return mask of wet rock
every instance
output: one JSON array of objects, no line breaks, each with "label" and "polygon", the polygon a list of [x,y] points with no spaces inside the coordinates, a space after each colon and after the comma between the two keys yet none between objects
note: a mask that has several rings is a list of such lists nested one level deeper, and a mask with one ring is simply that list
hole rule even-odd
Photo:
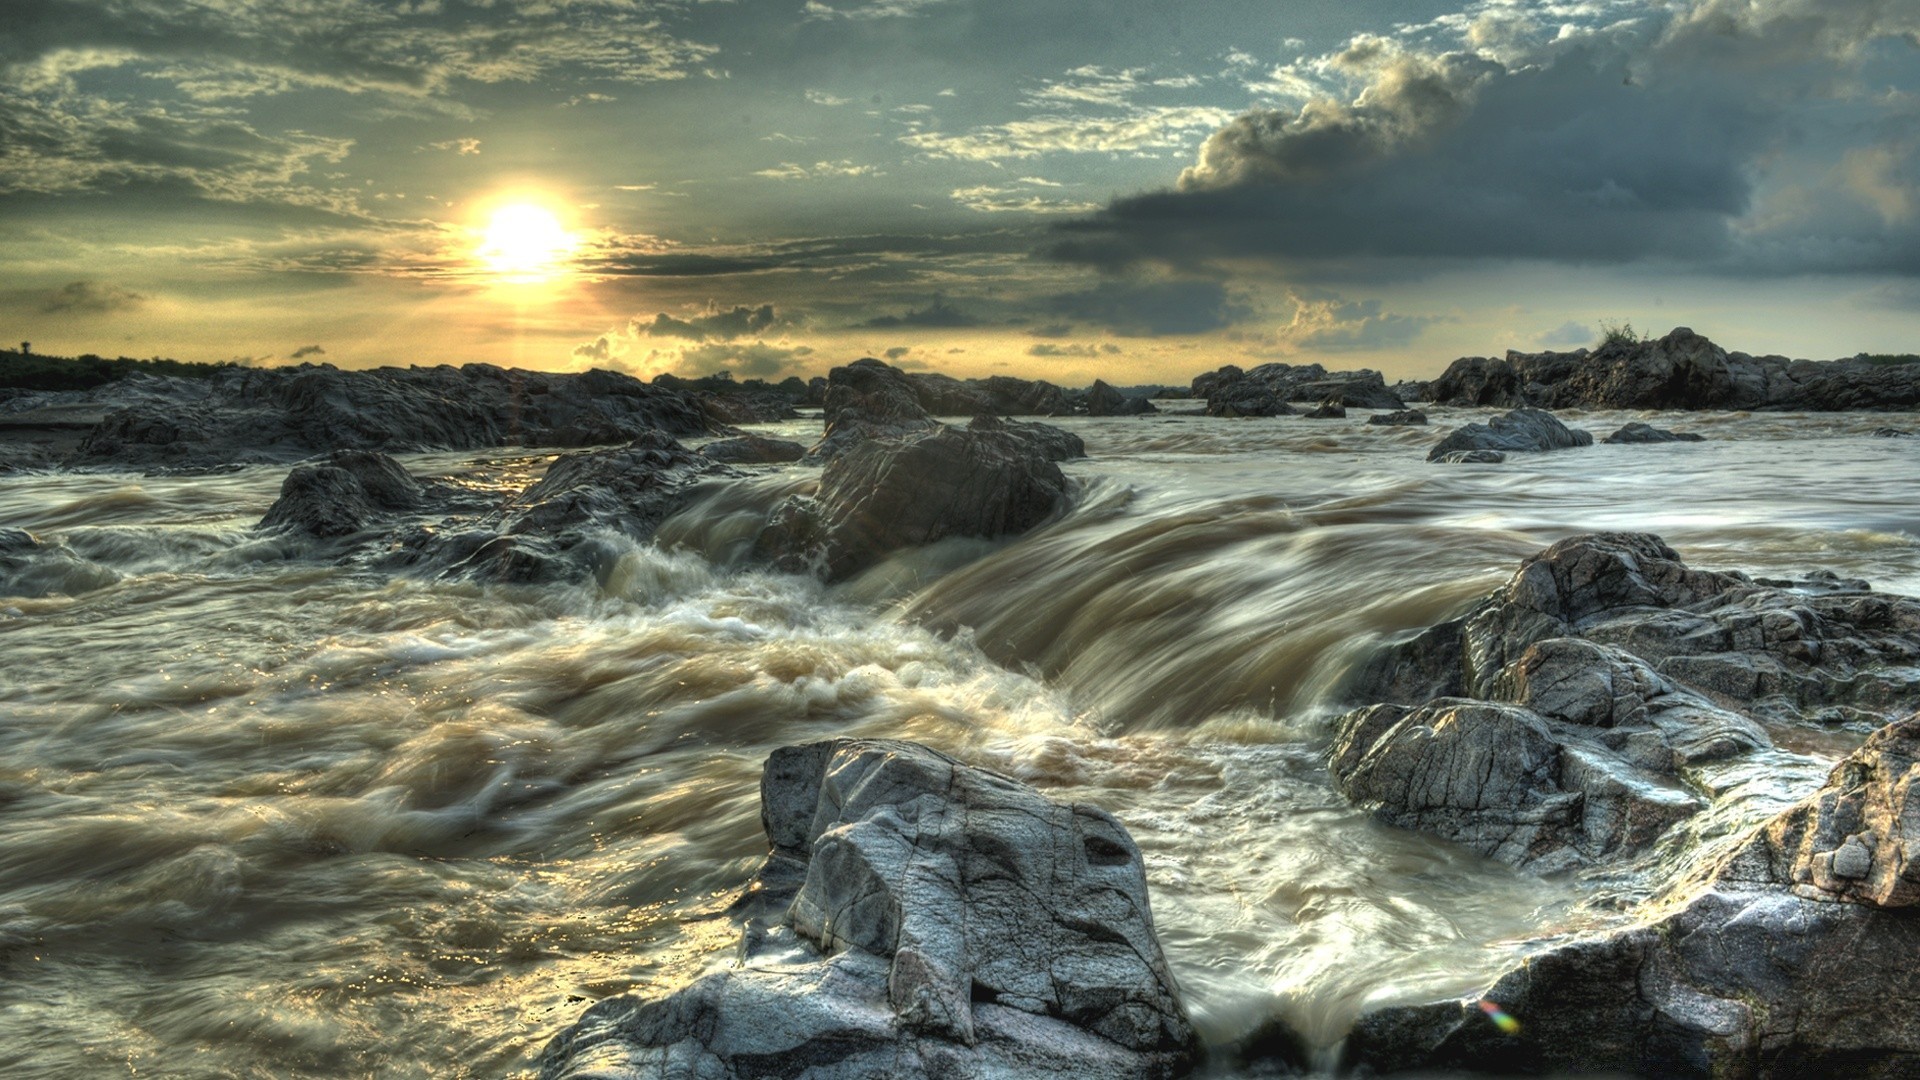
[{"label": "wet rock", "polygon": [[362,532],[394,513],[418,509],[423,498],[423,486],[388,455],[370,451],[342,450],[316,463],[295,468],[283,483],[279,496],[259,523],[260,528],[287,529],[320,538],[339,538]]},{"label": "wet rock", "polygon": [[793,498],[779,508],[755,544],[756,555],[789,572],[814,572],[831,582],[855,575],[894,551],[955,536],[992,538],[1026,531],[1064,510],[1068,500],[1066,481],[1046,449],[1033,437],[988,424],[963,428],[943,426],[886,437],[869,438],[827,461],[816,496]]},{"label": "wet rock", "polygon": [[28,531],[15,528],[0,528],[0,556],[10,556],[38,550],[43,546],[38,538]]},{"label": "wet rock", "polygon": [[1258,416],[1291,415],[1290,401],[1335,402],[1342,406],[1375,409],[1401,409],[1405,403],[1387,387],[1382,376],[1374,371],[1329,372],[1319,364],[1298,365],[1271,362],[1245,371],[1231,365],[1194,378],[1191,395],[1208,400],[1208,416]]},{"label": "wet rock", "polygon": [[[1446,453],[1437,459],[1442,464],[1502,464],[1506,459],[1505,453],[1497,450],[1455,450]],[[1436,460],[1430,456],[1429,460]]]},{"label": "wet rock", "polygon": [[1550,413],[1535,409],[1519,409],[1491,419],[1487,424],[1470,423],[1452,431],[1429,451],[1428,461],[1441,461],[1455,451],[1491,450],[1505,452],[1532,452],[1588,446],[1593,442],[1591,434],[1583,430],[1569,429]]},{"label": "wet rock", "polygon": [[992,404],[987,394],[975,385],[943,374],[928,372],[917,372],[906,375],[912,385],[919,403],[926,412],[934,416],[972,416],[992,409]]},{"label": "wet rock", "polygon": [[988,411],[1001,415],[1016,416],[1050,416],[1065,415],[1071,411],[1071,402],[1066,392],[1059,386],[1040,380],[1028,380],[1010,376],[993,376],[985,379],[969,381],[986,396]]},{"label": "wet rock", "polygon": [[1393,394],[1404,402],[1429,402],[1434,400],[1431,380],[1401,380],[1388,387]]},{"label": "wet rock", "polygon": [[1879,725],[1920,706],[1920,601],[1881,595],[1831,576],[1769,586],[1736,574],[1694,570],[1656,537],[1643,534],[1588,534],[1563,541],[1524,561],[1507,583],[1470,613],[1381,652],[1353,677],[1348,699],[1372,704],[1341,717],[1332,763],[1336,784],[1392,822],[1437,833],[1530,870],[1566,869],[1636,858],[1667,828],[1743,782],[1746,758],[1771,745],[1764,723]]},{"label": "wet rock", "polygon": [[1347,414],[1345,407],[1338,398],[1330,398],[1304,414],[1306,418],[1313,419],[1345,418]]},{"label": "wet rock", "polygon": [[1048,460],[1059,462],[1087,457],[1081,437],[1057,426],[1037,422],[1012,420],[991,415],[981,415],[973,418],[968,425],[969,429],[980,431],[1002,431],[1032,443]]},{"label": "wet rock", "polygon": [[[1346,1043],[1347,1067],[1384,1073],[1453,1069],[1481,1072],[1606,1073],[1669,1077],[1909,1077],[1920,1073],[1920,968],[1920,919],[1915,919],[1916,879],[1906,852],[1920,850],[1920,816],[1911,803],[1920,780],[1920,715],[1887,726],[1834,769],[1824,787],[1759,829],[1695,880],[1648,905],[1646,921],[1622,930],[1579,938],[1530,957],[1473,998],[1383,1009],[1362,1017]],[[1494,1002],[1519,1022],[1517,1034],[1504,1033],[1484,1016],[1480,1002]]]},{"label": "wet rock", "polygon": [[1086,394],[1085,403],[1087,414],[1095,417],[1145,415],[1157,413],[1158,409],[1147,398],[1126,396],[1102,380],[1096,380]]},{"label": "wet rock", "polygon": [[1913,437],[1914,433],[1890,427],[1879,427],[1870,432],[1871,437],[1888,438],[1900,438]]},{"label": "wet rock", "polygon": [[798,461],[806,454],[806,447],[797,442],[775,439],[752,434],[720,440],[703,445],[698,452],[715,461],[732,464],[772,464]]},{"label": "wet rock", "polygon": [[830,371],[824,410],[825,434],[806,459],[815,463],[828,461],[867,441],[880,438],[936,429],[939,425],[920,404],[915,385],[907,375],[875,359],[865,358]]},{"label": "wet rock", "polygon": [[542,478],[511,499],[505,508],[508,533],[556,535],[603,528],[641,541],[651,536],[662,520],[688,503],[694,483],[707,478],[737,475],[707,456],[689,450],[668,435],[651,432],[622,447],[563,456],[553,461]]},{"label": "wet rock", "polygon": [[1608,444],[1695,442],[1703,441],[1703,436],[1692,433],[1682,433],[1656,428],[1641,422],[1630,422],[1606,437],[1602,441]]},{"label": "wet rock", "polygon": [[743,928],[740,962],[664,997],[603,1000],[548,1045],[540,1062],[542,1080],[594,1077],[803,1075],[816,1078],[989,1076],[1136,1078],[1181,1076],[1195,1062],[1196,1040],[1153,932],[1140,854],[1122,826],[1097,808],[1050,802],[1023,785],[906,742],[841,740],[776,750],[762,780],[762,819],[773,851],[737,909]]},{"label": "wet rock", "polygon": [[1420,410],[1408,409],[1376,414],[1368,418],[1369,425],[1390,426],[1425,426],[1428,422],[1428,416]]}]

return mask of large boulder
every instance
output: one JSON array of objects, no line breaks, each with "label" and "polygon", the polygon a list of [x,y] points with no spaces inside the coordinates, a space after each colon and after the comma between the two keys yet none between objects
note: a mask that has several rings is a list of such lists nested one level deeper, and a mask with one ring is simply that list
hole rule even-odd
[{"label": "large boulder", "polygon": [[1428,422],[1428,416],[1418,409],[1406,409],[1374,414],[1368,420],[1369,425],[1382,426],[1425,426]]},{"label": "large boulder", "polygon": [[1125,1080],[1183,1075],[1195,1062],[1197,1042],[1154,934],[1140,853],[1121,824],[1097,808],[1051,802],[1024,785],[908,742],[840,740],[775,750],[762,776],[762,819],[772,850],[739,907],[744,931],[739,962],[664,997],[603,1000],[548,1045],[540,1061],[542,1080],[760,1076],[840,1078],[995,1076]]},{"label": "large boulder", "polygon": [[[1715,1078],[1853,1077],[1884,1080],[1920,1074],[1920,880],[1920,714],[1884,727],[1834,769],[1824,786],[1735,844],[1700,877],[1645,906],[1641,921],[1624,929],[1576,938],[1529,957],[1479,993],[1464,999],[1382,1009],[1362,1017],[1344,1045],[1348,1067],[1382,1073],[1442,1070]],[[1512,1018],[1503,1026],[1489,1019],[1489,1007]]]},{"label": "large boulder", "polygon": [[1209,416],[1259,416],[1290,415],[1294,410],[1287,404],[1294,401],[1331,402],[1339,406],[1379,409],[1401,409],[1405,403],[1387,387],[1380,373],[1367,369],[1345,372],[1329,372],[1320,364],[1298,365],[1272,362],[1244,371],[1232,364],[1193,379],[1192,396],[1207,399]]},{"label": "large boulder", "polygon": [[360,450],[341,450],[315,463],[295,467],[284,481],[279,496],[259,523],[260,528],[289,530],[319,538],[331,539],[355,535],[388,518],[391,514],[419,509],[425,492],[421,484],[398,463],[383,453]]},{"label": "large boulder", "polygon": [[1086,457],[1084,443],[1080,436],[1057,426],[1034,421],[1020,421],[988,414],[974,417],[968,424],[969,429],[979,431],[1001,431],[1030,442],[1049,460],[1059,462]]},{"label": "large boulder", "polygon": [[1144,415],[1158,413],[1158,409],[1146,397],[1135,397],[1124,395],[1102,380],[1096,380],[1086,394],[1085,403],[1087,414],[1096,417]]},{"label": "large boulder", "polygon": [[830,582],[847,578],[875,564],[893,551],[958,536],[990,538],[1023,532],[1061,512],[1068,503],[1066,479],[1038,439],[989,423],[963,428],[945,426],[866,440],[827,461],[816,496],[796,496],[779,507],[755,544],[757,555],[790,572],[815,572]]},{"label": "large boulder", "polygon": [[752,434],[717,440],[701,447],[699,452],[715,461],[732,464],[772,464],[795,462],[805,456],[806,447],[799,443]]},{"label": "large boulder", "polygon": [[876,359],[866,358],[830,370],[824,408],[825,432],[819,443],[808,453],[809,462],[826,462],[869,440],[913,432],[935,430],[939,425],[921,405],[915,383],[905,374]]},{"label": "large boulder", "polygon": [[1455,452],[1489,450],[1503,453],[1550,450],[1589,446],[1593,443],[1592,435],[1584,430],[1569,429],[1550,413],[1535,409],[1518,409],[1503,415],[1494,417],[1487,424],[1470,423],[1453,430],[1429,451],[1428,461],[1442,461]]},{"label": "large boulder", "polygon": [[1686,442],[1702,442],[1705,437],[1692,433],[1683,433],[1657,428],[1642,422],[1630,422],[1606,437],[1602,441],[1608,444],[1632,444]]},{"label": "large boulder", "polygon": [[970,416],[992,410],[992,403],[988,394],[976,385],[944,374],[928,372],[906,374],[915,391],[918,402],[927,413],[934,416]]}]

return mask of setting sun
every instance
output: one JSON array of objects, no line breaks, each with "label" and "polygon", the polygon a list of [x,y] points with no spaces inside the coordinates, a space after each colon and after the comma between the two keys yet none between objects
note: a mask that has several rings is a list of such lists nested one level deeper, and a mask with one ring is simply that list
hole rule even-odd
[{"label": "setting sun", "polygon": [[522,280],[542,279],[556,273],[577,244],[575,236],[566,230],[556,215],[545,207],[532,203],[511,203],[494,211],[482,233],[474,256],[488,271],[506,278]]}]

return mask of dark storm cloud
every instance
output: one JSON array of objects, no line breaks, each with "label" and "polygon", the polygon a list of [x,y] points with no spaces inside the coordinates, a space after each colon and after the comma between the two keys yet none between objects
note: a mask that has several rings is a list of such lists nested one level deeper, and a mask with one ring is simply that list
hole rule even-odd
[{"label": "dark storm cloud", "polygon": [[936,296],[923,307],[910,309],[898,315],[892,314],[874,317],[859,324],[863,328],[888,329],[909,327],[918,328],[963,328],[981,325],[981,320],[949,304],[944,297]]},{"label": "dark storm cloud", "polygon": [[773,304],[763,304],[757,307],[740,305],[726,310],[710,309],[708,313],[687,319],[676,318],[665,312],[657,313],[649,323],[636,320],[636,329],[650,336],[678,338],[695,341],[719,340],[728,341],[765,331],[777,322]]},{"label": "dark storm cloud", "polygon": [[40,311],[49,314],[104,314],[138,307],[147,299],[142,295],[109,283],[89,280],[81,280],[72,282],[46,295],[40,305]]},{"label": "dark storm cloud", "polygon": [[[1609,264],[1652,258],[1773,273],[1818,269],[1911,270],[1920,260],[1911,214],[1901,217],[1900,169],[1864,159],[1850,178],[1828,180],[1843,203],[1879,210],[1882,221],[1817,208],[1817,197],[1795,214],[1772,213],[1762,168],[1808,136],[1807,125],[1822,93],[1838,96],[1870,54],[1866,41],[1914,31],[1885,14],[1888,5],[1849,0],[1742,4],[1704,3],[1665,27],[1650,22],[1637,33],[1579,35],[1503,61],[1468,51],[1434,56],[1379,39],[1361,39],[1326,64],[1360,88],[1350,96],[1323,96],[1294,109],[1250,110],[1213,134],[1173,189],[1117,199],[1097,215],[1062,225],[1046,251],[1055,258],[1112,270],[1147,262],[1195,268],[1237,258],[1278,261],[1385,258],[1524,258]],[[1909,46],[1900,44],[1899,71],[1920,76]],[[1878,144],[1855,133],[1856,148]]]},{"label": "dark storm cloud", "polygon": [[1162,281],[1115,280],[1101,281],[1090,289],[1055,295],[1040,302],[1050,314],[1102,326],[1125,336],[1155,336],[1205,333],[1253,318],[1252,309],[1232,299],[1223,283],[1211,280],[1181,279]]}]

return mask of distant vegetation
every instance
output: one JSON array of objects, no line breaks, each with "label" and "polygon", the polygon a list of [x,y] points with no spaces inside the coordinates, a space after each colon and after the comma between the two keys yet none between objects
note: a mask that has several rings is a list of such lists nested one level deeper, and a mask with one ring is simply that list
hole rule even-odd
[{"label": "distant vegetation", "polygon": [[1920,355],[1912,354],[1863,354],[1858,355],[1856,359],[1872,365],[1881,366],[1899,366],[1920,363]]},{"label": "distant vegetation", "polygon": [[1648,336],[1635,330],[1629,321],[1616,324],[1602,322],[1603,336],[1597,347],[1604,348],[1609,346],[1636,345],[1649,340]]},{"label": "distant vegetation", "polygon": [[123,356],[111,359],[92,354],[70,357],[45,356],[26,352],[0,351],[0,387],[33,390],[85,390],[119,380],[136,373],[194,378],[206,378],[219,371],[237,366],[231,363],[194,363],[162,358],[140,359]]}]

